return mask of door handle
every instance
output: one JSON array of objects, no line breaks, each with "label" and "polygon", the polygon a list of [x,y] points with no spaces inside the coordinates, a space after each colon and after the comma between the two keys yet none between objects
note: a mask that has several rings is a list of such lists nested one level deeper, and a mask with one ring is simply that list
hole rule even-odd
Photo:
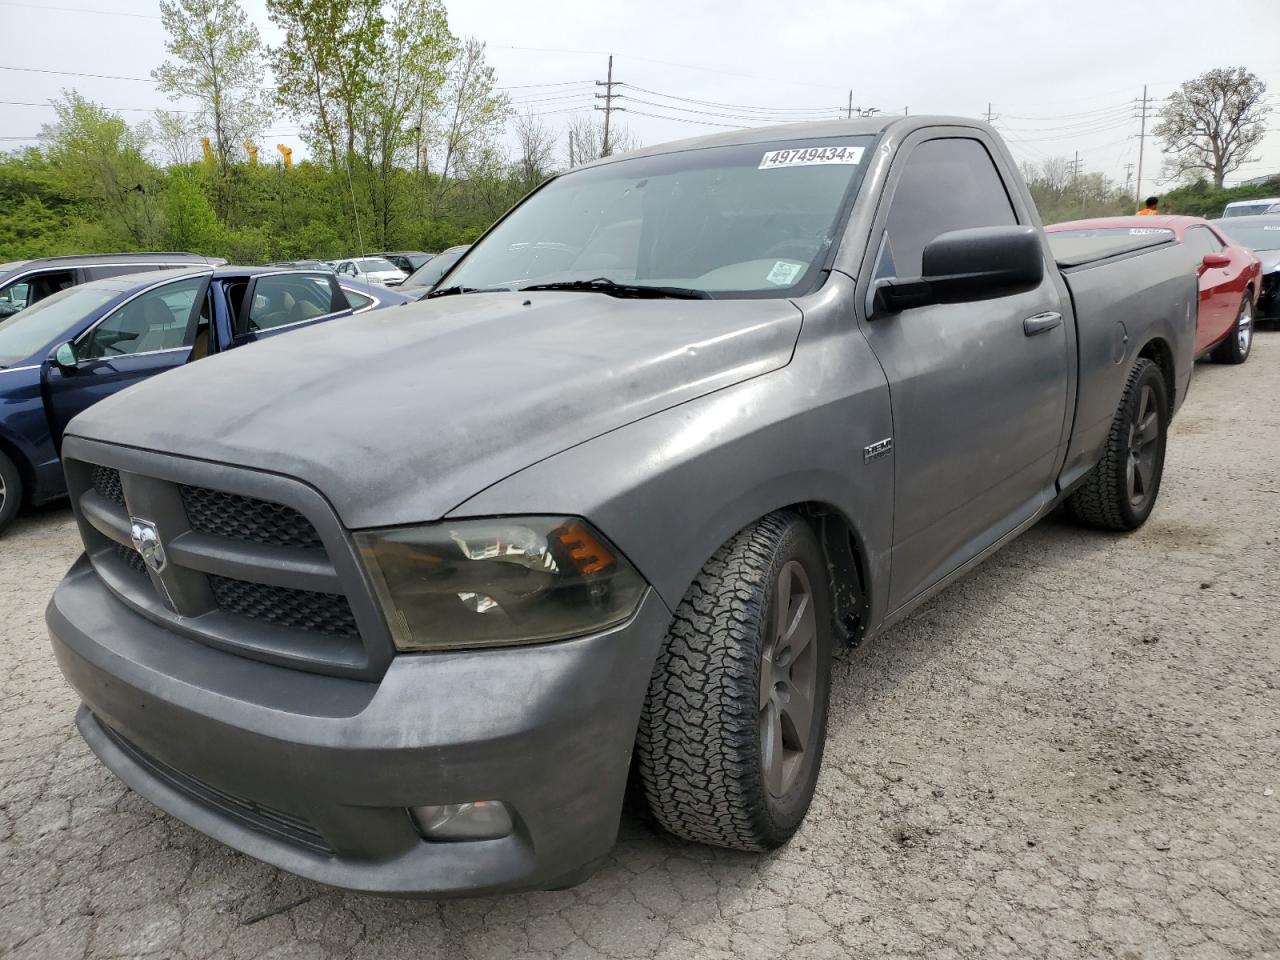
[{"label": "door handle", "polygon": [[1061,313],[1055,312],[1047,312],[1026,318],[1023,322],[1025,336],[1031,337],[1048,331],[1060,325],[1063,320]]}]

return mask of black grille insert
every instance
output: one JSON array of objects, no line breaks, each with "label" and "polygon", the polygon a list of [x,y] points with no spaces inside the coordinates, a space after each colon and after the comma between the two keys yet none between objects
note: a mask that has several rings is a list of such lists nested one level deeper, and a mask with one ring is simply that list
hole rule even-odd
[{"label": "black grille insert", "polygon": [[291,629],[350,639],[359,639],[359,632],[347,598],[340,595],[278,587],[214,575],[209,575],[209,583],[217,603],[223,611]]},{"label": "black grille insert", "polygon": [[326,855],[332,855],[334,850],[308,820],[228,792],[184,773],[149,755],[99,720],[99,725],[112,741],[149,773],[179,792],[198,802],[261,832]]},{"label": "black grille insert", "polygon": [[93,467],[91,478],[91,484],[97,494],[108,501],[125,507],[125,502],[119,470],[98,465]]},{"label": "black grille insert", "polygon": [[200,532],[235,540],[255,542],[266,545],[312,549],[323,549],[323,544],[314,526],[298,511],[280,504],[196,486],[182,485],[179,490],[191,527]]},{"label": "black grille insert", "polygon": [[147,575],[147,569],[146,564],[141,555],[135,550],[130,547],[116,542],[114,546],[115,553],[128,567],[137,573]]}]

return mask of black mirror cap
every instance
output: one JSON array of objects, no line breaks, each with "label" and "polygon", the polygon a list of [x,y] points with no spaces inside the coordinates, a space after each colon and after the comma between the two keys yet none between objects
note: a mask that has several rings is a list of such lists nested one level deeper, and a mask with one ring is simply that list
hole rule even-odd
[{"label": "black mirror cap", "polygon": [[981,293],[984,287],[996,287],[992,296],[1037,287],[1044,278],[1044,254],[1038,232],[1031,226],[1001,226],[964,229],[942,234],[924,248],[922,259],[922,272],[926,280],[964,289],[966,279],[975,293]]},{"label": "black mirror cap", "polygon": [[1043,282],[1045,268],[1043,248],[1037,230],[1029,226],[999,226],[962,229],[941,234],[925,247],[922,256],[922,276],[918,278],[881,280],[876,285],[876,305],[890,311],[938,303],[952,303],[989,299],[1035,288]]}]

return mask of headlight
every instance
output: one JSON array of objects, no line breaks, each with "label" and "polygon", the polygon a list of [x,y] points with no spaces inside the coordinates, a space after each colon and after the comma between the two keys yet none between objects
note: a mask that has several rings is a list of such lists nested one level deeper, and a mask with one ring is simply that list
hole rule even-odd
[{"label": "headlight", "polygon": [[395,645],[403,652],[543,642],[595,632],[629,618],[640,601],[646,585],[638,573],[606,540],[582,519],[557,517],[517,517],[487,520],[469,520],[361,533],[355,538],[390,623]]}]

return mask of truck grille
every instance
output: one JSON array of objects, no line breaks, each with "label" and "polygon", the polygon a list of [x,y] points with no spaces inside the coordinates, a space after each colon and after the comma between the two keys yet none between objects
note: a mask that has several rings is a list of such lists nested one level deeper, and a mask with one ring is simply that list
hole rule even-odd
[{"label": "truck grille", "polygon": [[268,545],[322,550],[323,544],[313,525],[297,511],[284,505],[201,487],[182,485],[180,489],[183,505],[193,529],[218,536]]},{"label": "truck grille", "polygon": [[360,636],[348,601],[342,596],[324,593],[277,587],[213,575],[209,575],[209,583],[219,607],[227,612],[292,629],[354,639]]},{"label": "truck grille", "polygon": [[[289,479],[219,468],[228,489],[203,485],[198,479],[207,466],[191,461],[172,475],[155,475],[149,468],[88,462],[77,458],[75,438],[64,452],[68,481],[89,557],[105,583],[134,609],[178,632],[221,648],[292,667],[364,678],[379,676],[393,653],[389,635],[353,548],[329,508],[309,488]],[[132,544],[133,519],[156,524],[165,562],[159,571],[150,570]],[[144,463],[150,463],[150,456],[127,454]]]},{"label": "truck grille", "polygon": [[125,502],[119,471],[109,467],[95,466],[92,471],[91,478],[92,488],[105,500],[123,507]]}]

